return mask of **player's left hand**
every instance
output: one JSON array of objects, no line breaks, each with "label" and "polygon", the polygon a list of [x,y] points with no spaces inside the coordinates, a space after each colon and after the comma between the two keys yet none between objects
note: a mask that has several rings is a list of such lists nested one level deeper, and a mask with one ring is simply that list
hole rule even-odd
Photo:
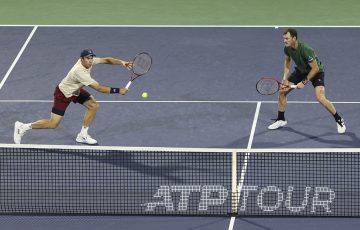
[{"label": "player's left hand", "polygon": [[297,88],[300,89],[304,88],[305,86],[309,81],[308,79],[303,79],[302,81],[297,84]]},{"label": "player's left hand", "polygon": [[297,89],[303,89],[305,86],[306,85],[302,82],[299,82],[297,85]]},{"label": "player's left hand", "polygon": [[134,63],[130,62],[123,61],[122,65],[126,68],[130,70],[132,68],[133,64]]}]

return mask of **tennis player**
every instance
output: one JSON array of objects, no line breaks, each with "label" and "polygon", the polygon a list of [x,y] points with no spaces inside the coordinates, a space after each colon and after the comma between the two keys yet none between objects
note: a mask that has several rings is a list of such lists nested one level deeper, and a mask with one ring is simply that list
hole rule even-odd
[{"label": "tennis player", "polygon": [[26,131],[33,129],[56,129],[62,120],[67,108],[71,102],[82,104],[86,109],[82,128],[80,132],[76,137],[76,141],[80,143],[93,144],[97,144],[97,141],[88,134],[88,130],[94,119],[98,110],[99,105],[93,96],[88,93],[83,87],[85,86],[89,86],[99,92],[108,94],[112,93],[125,95],[129,91],[125,88],[112,88],[101,84],[94,80],[91,75],[91,72],[93,65],[100,64],[107,64],[120,65],[126,68],[131,68],[132,63],[110,57],[101,58],[97,58],[93,51],[90,49],[86,49],[81,52],[79,59],[66,76],[55,89],[54,94],[54,101],[50,118],[36,121],[32,123],[25,124],[18,121],[15,122],[14,131],[14,141],[16,144],[20,144],[22,138]]},{"label": "tennis player", "polygon": [[[283,79],[285,85],[294,84],[300,89],[304,88],[307,83],[311,82],[315,90],[315,95],[318,102],[334,116],[337,126],[337,132],[342,134],[346,132],[346,128],[344,120],[337,112],[333,104],[326,98],[325,93],[324,77],[325,75],[323,66],[316,55],[313,49],[308,45],[298,41],[297,31],[293,28],[289,28],[283,33],[285,58],[284,65],[284,74]],[[284,115],[287,102],[287,95],[292,89],[288,87],[284,87],[279,91],[278,104],[278,116],[275,122],[268,127],[268,129],[273,130],[285,126],[287,122]],[[291,73],[289,77],[288,76],[290,71],[291,59],[296,63],[295,71]]]}]

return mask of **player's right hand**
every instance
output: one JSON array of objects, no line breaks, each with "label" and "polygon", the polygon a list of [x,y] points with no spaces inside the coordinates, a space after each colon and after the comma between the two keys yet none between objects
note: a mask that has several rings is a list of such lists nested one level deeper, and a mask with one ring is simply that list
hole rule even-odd
[{"label": "player's right hand", "polygon": [[285,92],[289,90],[289,87],[286,86],[290,83],[289,82],[288,80],[282,80],[282,84],[280,84],[280,90],[279,91]]},{"label": "player's right hand", "polygon": [[121,95],[125,95],[128,91],[128,89],[124,87],[122,89],[121,87],[119,92]]}]

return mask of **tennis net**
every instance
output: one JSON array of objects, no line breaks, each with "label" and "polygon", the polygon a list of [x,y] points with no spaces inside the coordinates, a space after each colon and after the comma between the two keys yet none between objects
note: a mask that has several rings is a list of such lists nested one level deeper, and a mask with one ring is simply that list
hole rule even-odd
[{"label": "tennis net", "polygon": [[229,214],[247,216],[360,216],[360,149],[238,149],[160,148],[79,146],[31,145],[0,145],[0,214],[58,214],[95,215],[207,215],[224,216]]}]

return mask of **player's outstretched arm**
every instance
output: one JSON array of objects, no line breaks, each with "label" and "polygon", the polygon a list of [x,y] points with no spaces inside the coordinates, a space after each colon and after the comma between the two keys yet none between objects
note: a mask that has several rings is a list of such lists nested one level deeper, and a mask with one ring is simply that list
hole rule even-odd
[{"label": "player's outstretched arm", "polygon": [[113,88],[108,86],[102,85],[97,82],[95,82],[90,85],[89,86],[99,92],[109,94],[115,94],[113,93],[119,94],[117,93],[124,95],[128,92],[128,89],[124,88]]},{"label": "player's outstretched arm", "polygon": [[122,66],[129,69],[130,67],[131,69],[131,64],[133,63],[125,61],[124,61],[120,59],[118,59],[111,57],[103,57],[101,58],[97,58],[98,63],[103,64],[122,65],[120,66]]}]

